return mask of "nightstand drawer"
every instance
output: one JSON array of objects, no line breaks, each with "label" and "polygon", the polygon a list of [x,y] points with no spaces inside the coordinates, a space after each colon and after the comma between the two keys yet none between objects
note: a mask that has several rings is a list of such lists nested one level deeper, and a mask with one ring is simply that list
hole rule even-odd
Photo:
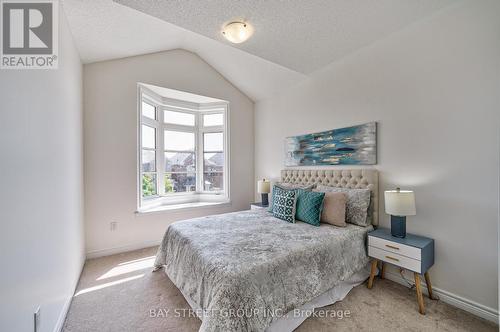
[{"label": "nightstand drawer", "polygon": [[391,252],[369,245],[368,248],[368,255],[371,257],[382,260],[382,261],[393,264],[406,269],[419,273],[421,273],[421,261],[404,256],[403,255]]},{"label": "nightstand drawer", "polygon": [[401,255],[417,260],[421,261],[421,250],[422,249],[390,241],[378,237],[370,236],[369,237],[368,245],[377,248],[393,253]]}]

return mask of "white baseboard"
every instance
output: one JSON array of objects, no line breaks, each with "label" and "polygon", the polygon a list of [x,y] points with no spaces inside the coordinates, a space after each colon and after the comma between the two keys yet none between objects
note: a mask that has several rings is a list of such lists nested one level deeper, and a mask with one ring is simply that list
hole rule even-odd
[{"label": "white baseboard", "polygon": [[56,332],[61,332],[68,312],[75,292],[78,285],[79,280],[83,271],[85,260],[82,254],[82,260],[81,265],[80,272],[77,279],[72,288],[72,290],[71,294],[67,297],[65,302],[60,313],[57,321],[53,331]]},{"label": "white baseboard", "polygon": [[160,244],[160,239],[155,241],[150,241],[122,246],[115,247],[88,251],[85,258],[89,259],[107,256],[136,250],[151,247],[156,246]]},{"label": "white baseboard", "polygon": [[69,310],[73,296],[73,294],[69,295],[71,296],[68,296],[59,315],[58,319],[54,328],[54,332],[61,332],[65,321],[65,319]]},{"label": "white baseboard", "polygon": [[[497,324],[499,323],[499,313],[496,309],[491,308],[449,292],[433,286],[433,293],[438,296],[440,300],[455,307],[459,308],[472,314],[493,322]],[[385,278],[407,287],[408,287],[408,283],[398,274],[390,271],[385,271]],[[422,283],[422,290],[428,296],[428,291],[425,283]]]}]

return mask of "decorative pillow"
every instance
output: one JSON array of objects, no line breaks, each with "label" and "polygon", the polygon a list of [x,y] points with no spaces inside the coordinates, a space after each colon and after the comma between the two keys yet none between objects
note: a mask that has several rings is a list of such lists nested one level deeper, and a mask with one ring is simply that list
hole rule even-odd
[{"label": "decorative pillow", "polygon": [[281,188],[275,185],[273,187],[273,201],[272,212],[274,217],[293,223],[295,222],[296,204],[297,193],[296,190],[289,190]]},{"label": "decorative pillow", "polygon": [[[346,205],[347,197],[345,193],[341,192],[324,192],[325,195],[323,203],[323,208],[321,216],[321,222],[331,224],[336,226],[343,227],[347,226],[346,221]],[[313,191],[318,192],[318,188]]]},{"label": "decorative pillow", "polygon": [[307,185],[290,183],[282,182],[278,182],[273,185],[272,195],[270,205],[268,211],[272,213],[272,209],[274,198],[274,187],[279,187],[283,189],[289,190],[296,189],[301,189],[310,190],[314,188],[315,188],[316,184],[311,184]]},{"label": "decorative pillow", "polygon": [[326,193],[319,192],[307,191],[303,189],[297,189],[297,193],[296,212],[295,219],[305,222],[314,226],[320,226],[320,220],[323,207],[323,201]]},{"label": "decorative pillow", "polygon": [[288,189],[301,189],[310,190],[315,188],[316,186],[316,184],[315,183],[311,184],[299,184],[282,182],[278,182],[278,183],[274,184],[280,186],[281,188]]},{"label": "decorative pillow", "polygon": [[323,192],[342,192],[346,193],[347,197],[346,208],[346,222],[361,226],[367,226],[371,224],[371,217],[369,217],[368,211],[370,204],[370,189],[354,189],[335,187],[322,186],[318,186],[316,190]]}]

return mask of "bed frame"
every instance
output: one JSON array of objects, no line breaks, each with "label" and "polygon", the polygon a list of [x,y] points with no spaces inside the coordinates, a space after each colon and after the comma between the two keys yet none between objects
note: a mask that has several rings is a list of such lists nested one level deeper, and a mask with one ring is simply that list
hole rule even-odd
[{"label": "bed frame", "polygon": [[372,216],[372,225],[378,226],[378,204],[379,200],[378,189],[378,171],[374,169],[345,169],[339,170],[317,169],[286,169],[281,171],[281,182],[299,184],[319,184],[327,186],[346,188],[370,189],[371,193],[371,200],[368,214]]}]

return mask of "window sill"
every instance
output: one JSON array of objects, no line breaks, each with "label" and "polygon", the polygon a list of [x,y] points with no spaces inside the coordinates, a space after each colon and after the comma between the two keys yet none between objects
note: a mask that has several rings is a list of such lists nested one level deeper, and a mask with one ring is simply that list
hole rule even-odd
[{"label": "window sill", "polygon": [[163,205],[151,207],[142,208],[137,211],[136,210],[136,214],[144,214],[160,212],[167,211],[176,211],[196,209],[215,207],[228,207],[232,205],[230,200],[225,201],[205,202],[193,202],[177,204]]}]

